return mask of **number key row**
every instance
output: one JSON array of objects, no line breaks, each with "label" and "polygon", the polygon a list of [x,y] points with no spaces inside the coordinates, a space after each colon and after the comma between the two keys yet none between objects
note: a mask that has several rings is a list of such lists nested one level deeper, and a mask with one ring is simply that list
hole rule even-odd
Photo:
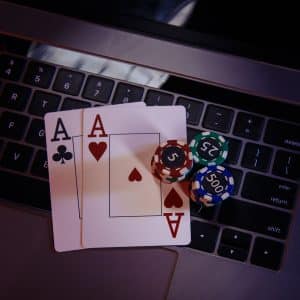
[{"label": "number key row", "polygon": [[[23,82],[32,86],[47,89],[50,87],[56,72],[56,67],[48,64],[35,61],[30,61],[25,71]],[[78,96],[81,90],[83,82],[84,82],[85,74],[80,72],[68,70],[63,68],[58,70],[56,77],[53,84],[53,90],[62,93],[74,96]],[[114,85],[114,81],[109,79],[91,75],[88,78],[82,93],[82,97],[91,100],[99,102],[106,103],[109,101]],[[16,81],[20,79],[25,67],[25,60],[17,57],[6,55],[0,55],[0,77],[6,79]],[[18,87],[17,90],[14,86],[15,91],[5,90],[5,94],[7,101],[7,107],[12,105],[14,109],[23,110],[30,95],[29,90],[25,91],[26,87]],[[124,84],[124,88],[121,84],[118,87],[118,91],[124,94],[122,91],[125,87],[129,93],[128,99],[130,98],[133,90],[134,92],[137,88],[143,92],[142,88]],[[10,103],[19,100],[20,106]],[[140,93],[138,98],[134,101],[139,101],[142,99]],[[122,100],[126,95],[124,95],[121,100],[114,99],[116,103]],[[21,95],[25,99],[21,99]]]}]

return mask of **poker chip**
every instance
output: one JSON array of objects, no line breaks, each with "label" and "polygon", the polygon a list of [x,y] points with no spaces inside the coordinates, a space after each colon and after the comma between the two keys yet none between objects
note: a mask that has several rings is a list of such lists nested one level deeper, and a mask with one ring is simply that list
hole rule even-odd
[{"label": "poker chip", "polygon": [[165,176],[168,176],[174,178],[180,177],[187,174],[191,170],[193,166],[193,156],[187,144],[181,141],[177,140],[168,140],[157,147],[154,156],[154,164],[157,172]]},{"label": "poker chip", "polygon": [[214,132],[210,132],[206,131],[196,135],[192,140],[189,145],[193,156],[193,159],[196,164],[200,164],[206,166],[210,166],[219,165],[224,162],[228,155],[228,143],[224,138],[224,137]]},{"label": "poker chip", "polygon": [[153,162],[154,162],[154,157],[153,155],[151,162],[151,166],[152,174],[158,179],[165,183],[169,183],[167,184],[173,183],[175,182],[184,180],[187,177],[183,176],[177,178],[173,178],[168,176],[164,176],[164,175],[158,173]]},{"label": "poker chip", "polygon": [[168,140],[158,146],[155,152],[151,163],[151,167],[160,178],[164,181],[170,183],[183,180],[186,176],[191,170],[193,166],[193,156],[187,144],[181,141],[177,140]]},{"label": "poker chip", "polygon": [[206,206],[212,206],[223,201],[229,197],[233,193],[234,187],[234,179],[230,171],[222,166],[207,166],[197,171],[195,175],[191,184],[191,200],[202,203]]},{"label": "poker chip", "polygon": [[151,169],[153,176],[157,178],[157,179],[162,181],[166,183],[172,183],[172,182],[165,179],[159,175],[155,168],[155,167],[153,163],[154,161],[154,157],[152,157],[151,164]]}]

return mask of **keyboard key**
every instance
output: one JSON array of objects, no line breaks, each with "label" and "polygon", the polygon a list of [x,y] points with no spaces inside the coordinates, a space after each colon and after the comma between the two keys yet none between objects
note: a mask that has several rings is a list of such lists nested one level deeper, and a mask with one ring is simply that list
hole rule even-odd
[{"label": "keyboard key", "polygon": [[187,141],[189,144],[194,137],[196,135],[202,132],[199,130],[198,130],[191,128],[187,128]]},{"label": "keyboard key", "polygon": [[47,93],[40,91],[36,91],[33,96],[29,109],[29,112],[34,115],[41,116],[43,117],[47,112],[50,112],[57,111],[60,101],[61,97],[58,95]]},{"label": "keyboard key", "polygon": [[264,123],[264,119],[260,117],[253,115],[245,113],[239,112],[235,124],[234,130],[234,134],[238,136],[248,138],[248,139],[259,140],[260,137],[262,132],[262,128]]},{"label": "keyboard key", "polygon": [[221,243],[223,244],[232,246],[238,248],[249,250],[251,241],[251,235],[243,232],[226,228],[223,231],[221,238]]},{"label": "keyboard key", "polygon": [[140,87],[123,83],[119,83],[116,89],[112,103],[112,104],[116,104],[132,102],[137,102],[142,100],[143,92],[144,94],[144,89]]},{"label": "keyboard key", "polygon": [[43,88],[49,88],[50,85],[55,72],[55,67],[43,63],[35,62],[31,61],[28,65],[27,70],[24,77],[24,82],[30,85],[31,85]]},{"label": "keyboard key", "polygon": [[235,247],[222,244],[221,243],[218,249],[218,254],[221,256],[236,260],[240,261],[244,261],[247,259],[249,251],[245,250],[246,249],[237,248]]},{"label": "keyboard key", "polygon": [[25,56],[27,55],[31,43],[29,40],[25,40],[18,38],[10,36],[4,35],[0,35],[0,50],[4,50],[4,51]]},{"label": "keyboard key", "polygon": [[286,181],[280,180],[250,172],[246,174],[243,186],[242,192],[242,196],[245,198],[275,206],[284,208],[289,209],[293,208],[296,197],[297,185]]},{"label": "keyboard key", "polygon": [[197,126],[199,123],[203,109],[203,104],[204,103],[193,100],[181,97],[179,97],[176,102],[176,105],[183,105],[186,109],[186,111],[187,123],[193,125]]},{"label": "keyboard key", "polygon": [[19,80],[23,71],[25,64],[25,60],[23,59],[7,55],[1,55],[0,58],[0,77],[3,78],[11,80]]},{"label": "keyboard key", "polygon": [[253,250],[251,258],[251,263],[256,265],[275,270],[279,270],[283,253],[284,249],[284,245],[281,243],[276,241],[265,239],[266,238],[257,237],[255,241]]},{"label": "keyboard key", "polygon": [[75,109],[86,108],[91,107],[91,104],[88,102],[83,101],[75,99],[69,98],[65,98],[65,99],[62,105],[61,110],[70,110]]},{"label": "keyboard key", "polygon": [[280,150],[278,151],[277,151],[274,163],[272,172],[276,175],[296,180],[300,178],[300,155]]},{"label": "keyboard key", "polygon": [[267,125],[264,140],[265,142],[270,144],[280,146],[289,149],[296,150],[300,151],[300,126],[294,125],[289,124],[273,120],[270,120]]},{"label": "keyboard key", "polygon": [[[50,210],[50,197],[49,186],[48,182],[36,179],[26,176],[18,175],[3,171],[0,171],[0,183],[1,181],[0,197],[14,202],[26,204],[35,207],[43,209]],[[12,182],[14,186],[18,188],[12,188]]]},{"label": "keyboard key", "polygon": [[46,147],[45,129],[44,125],[44,121],[39,119],[33,119],[30,126],[26,139],[27,142],[31,144],[41,146]]},{"label": "keyboard key", "polygon": [[202,206],[202,207],[194,202],[195,201],[190,201],[190,206],[191,214],[192,216],[208,220],[212,220],[214,218],[215,212],[216,211],[215,207],[208,207]]},{"label": "keyboard key", "polygon": [[208,252],[213,252],[215,248],[218,235],[219,231],[219,227],[214,225],[197,221],[192,221],[191,224],[191,242],[189,246],[189,247],[200,250]]},{"label": "keyboard key", "polygon": [[7,137],[9,138],[18,140],[22,138],[26,129],[27,125],[29,121],[29,118],[23,115],[13,113],[9,112],[3,112],[0,121],[0,136]]},{"label": "keyboard key", "polygon": [[46,151],[42,150],[39,150],[36,155],[31,169],[31,173],[34,175],[46,178],[48,178],[48,166],[47,155]]},{"label": "keyboard key", "polygon": [[75,96],[79,94],[84,78],[84,74],[64,69],[60,69],[54,83],[53,89],[56,91]]},{"label": "keyboard key", "polygon": [[[6,147],[2,158],[1,163],[2,166],[13,170],[22,171],[26,171],[33,153],[33,149],[30,147],[14,143],[8,142]],[[1,181],[1,189],[3,185]],[[11,186],[12,182],[11,184],[10,182],[10,188]]]},{"label": "keyboard key", "polygon": [[227,225],[232,226],[238,227],[246,230],[253,231],[278,238],[285,239],[287,236],[290,220],[290,214],[284,212],[261,206],[253,204],[248,203],[240,200],[230,198],[222,202],[218,220],[219,222]]},{"label": "keyboard key", "polygon": [[83,98],[85,98],[99,102],[106,103],[108,103],[111,95],[114,84],[115,83],[111,80],[105,78],[93,76],[89,76],[86,83],[83,93]]},{"label": "keyboard key", "polygon": [[213,130],[214,130],[226,133],[230,131],[231,126],[234,113],[233,110],[228,109],[221,107],[213,105],[208,105],[205,114],[203,123],[203,127]]},{"label": "keyboard key", "polygon": [[262,146],[257,144],[251,143],[247,143],[243,154],[242,165],[244,167],[260,171],[267,171],[269,168],[272,153],[272,149],[270,147]]},{"label": "keyboard key", "polygon": [[231,172],[234,179],[234,188],[233,195],[234,195],[238,194],[239,188],[240,186],[243,173],[241,170],[229,167],[227,167]]},{"label": "keyboard key", "polygon": [[4,89],[0,98],[0,103],[2,107],[4,107],[16,110],[23,111],[25,108],[28,102],[31,93],[31,89],[21,86],[13,84],[7,84],[4,88]]},{"label": "keyboard key", "polygon": [[226,163],[231,164],[236,164],[238,161],[240,153],[241,145],[241,141],[236,139],[225,137],[226,141],[228,141],[228,155],[226,159]]},{"label": "keyboard key", "polygon": [[165,93],[158,91],[153,90],[149,90],[145,98],[145,103],[149,106],[159,105],[161,106],[168,105],[172,105],[174,97],[173,95]]}]

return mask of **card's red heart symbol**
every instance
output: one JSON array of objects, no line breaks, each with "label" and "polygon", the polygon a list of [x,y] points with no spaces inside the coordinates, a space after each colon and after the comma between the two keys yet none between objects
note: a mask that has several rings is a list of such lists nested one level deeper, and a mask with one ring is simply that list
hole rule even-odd
[{"label": "card's red heart symbol", "polygon": [[139,171],[135,168],[131,171],[131,172],[128,177],[129,181],[141,181],[142,179],[142,177]]},{"label": "card's red heart symbol", "polygon": [[107,146],[106,142],[101,142],[97,143],[95,142],[91,142],[88,147],[89,147],[90,152],[91,152],[97,161],[99,161],[105,151],[107,147]]},{"label": "card's red heart symbol", "polygon": [[172,189],[169,193],[165,199],[164,204],[166,208],[169,208],[174,207],[178,208],[182,207],[183,203],[182,199],[181,198],[174,188],[172,188]]}]

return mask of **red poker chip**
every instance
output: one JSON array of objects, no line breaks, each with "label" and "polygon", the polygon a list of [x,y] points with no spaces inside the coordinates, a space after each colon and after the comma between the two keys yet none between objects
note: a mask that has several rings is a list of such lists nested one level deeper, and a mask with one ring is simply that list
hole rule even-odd
[{"label": "red poker chip", "polygon": [[163,176],[157,172],[153,163],[154,159],[154,157],[152,157],[151,164],[151,170],[154,177],[155,177],[159,180],[165,183],[170,184],[176,181],[177,180],[168,180],[168,177]]},{"label": "red poker chip", "polygon": [[169,140],[163,143],[157,147],[153,157],[153,164],[155,169],[157,173],[164,177],[172,178],[174,179],[183,177],[189,173],[193,166],[193,156],[187,143],[177,140]]}]

